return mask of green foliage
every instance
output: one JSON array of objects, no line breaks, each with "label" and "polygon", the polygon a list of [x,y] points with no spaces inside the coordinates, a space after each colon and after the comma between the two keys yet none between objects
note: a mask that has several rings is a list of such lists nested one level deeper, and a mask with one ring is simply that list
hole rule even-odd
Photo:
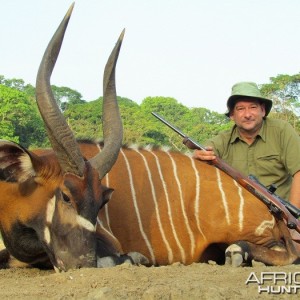
[{"label": "green foliage", "polygon": [[271,98],[273,101],[273,107],[270,116],[276,118],[283,119],[287,121],[300,133],[300,124],[299,120],[300,110],[300,73],[291,76],[290,75],[282,74],[275,77],[271,77],[270,80],[271,82],[267,84],[263,84],[261,87],[261,92],[267,97]]},{"label": "green foliage", "polygon": [[25,93],[15,89],[0,84],[0,117],[1,121],[0,134],[1,139],[6,139],[18,142],[26,147],[37,144],[44,144],[46,136],[41,118],[38,113],[36,105],[32,98]]},{"label": "green foliage", "polygon": [[7,79],[2,75],[0,75],[0,85],[3,85],[20,91],[24,92],[29,95],[34,97],[35,93],[35,88],[30,84],[26,84],[25,86],[24,80],[20,79],[12,78],[14,79]]},{"label": "green foliage", "polygon": [[75,134],[76,138],[85,138],[96,139],[102,137],[102,100],[98,99],[100,100],[91,101],[84,104],[72,104],[68,105],[64,113],[65,116],[70,127]]},{"label": "green foliage", "polygon": [[[220,114],[201,107],[189,109],[173,98],[167,97],[146,97],[140,105],[128,98],[118,97],[118,101],[124,130],[124,143],[144,145],[153,144],[172,147],[181,151],[187,151],[186,147],[182,143],[182,139],[179,135],[156,119],[151,113],[153,111],[158,113],[188,136],[202,144],[208,139],[222,131],[231,128],[232,123],[224,114]],[[41,118],[34,100],[35,90],[33,86],[26,84],[20,79],[6,79],[0,75],[0,115],[1,121],[0,138],[18,142],[26,147],[42,147],[49,144]],[[102,107],[103,101],[102,97],[96,100],[87,102],[83,100],[80,93],[67,87],[52,86],[53,93],[64,114],[69,125],[77,138],[102,139]],[[273,99],[273,108],[269,116],[287,120],[300,132],[299,112],[300,82],[300,74],[294,75],[280,75],[270,78],[270,83],[261,85],[261,91],[264,95]]]},{"label": "green foliage", "polygon": [[86,102],[83,100],[82,99],[82,95],[78,92],[75,90],[71,89],[67,87],[58,87],[54,85],[51,86],[53,94],[53,95],[56,100],[58,105],[61,109],[63,111],[67,109],[68,105],[73,104],[82,104]]},{"label": "green foliage", "polygon": [[2,122],[1,120],[1,124],[0,133],[1,139],[8,140],[18,143],[19,141],[19,137],[14,135],[14,128],[13,123],[7,120],[3,120]]}]

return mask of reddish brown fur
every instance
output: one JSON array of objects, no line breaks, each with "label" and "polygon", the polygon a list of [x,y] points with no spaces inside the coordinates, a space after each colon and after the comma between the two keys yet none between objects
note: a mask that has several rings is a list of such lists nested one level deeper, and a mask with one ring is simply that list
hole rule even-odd
[{"label": "reddish brown fur", "polygon": [[[8,142],[2,141],[0,149],[0,158],[1,175],[0,188],[2,193],[0,199],[0,227],[4,242],[9,253],[24,262],[34,265],[38,264],[42,267],[50,267],[49,258],[53,265],[63,270],[83,266],[96,266],[96,239],[94,229],[98,211],[108,200],[111,192],[101,185],[98,172],[87,163],[83,178],[69,173],[63,174],[57,159],[52,150],[38,150],[30,153],[18,145]],[[1,253],[0,264],[4,267],[11,266],[10,260],[5,253]],[[116,250],[107,243],[107,253],[115,254]],[[103,238],[109,239],[103,234]]]},{"label": "reddish brown fur", "polygon": [[4,229],[9,231],[12,224],[17,220],[25,223],[29,220],[33,219],[44,211],[45,211],[49,199],[53,197],[53,192],[56,188],[61,186],[63,180],[58,163],[53,154],[40,157],[38,170],[41,172],[36,180],[29,180],[29,182],[20,183],[18,182],[6,182],[0,181],[1,198],[0,199],[0,215],[1,225]]},{"label": "reddish brown fur", "polygon": [[[107,184],[115,189],[111,200],[107,206],[109,220],[107,218],[105,209],[101,211],[99,217],[107,229],[111,228],[112,232],[120,242],[125,252],[137,251],[145,255],[155,263],[161,265],[178,261],[188,264],[213,258],[218,254],[217,247],[211,247],[210,251],[206,251],[210,245],[227,246],[240,240],[250,242],[267,248],[257,248],[263,251],[276,245],[282,250],[284,250],[284,254],[270,250],[266,259],[266,263],[283,264],[292,263],[297,257],[290,255],[283,245],[283,234],[275,222],[273,228],[266,228],[261,235],[256,235],[255,230],[265,220],[272,222],[274,219],[265,205],[246,190],[241,189],[244,200],[244,206],[241,211],[244,217],[243,230],[239,231],[239,213],[241,200],[238,194],[238,189],[232,178],[218,170],[214,167],[198,161],[194,161],[200,178],[200,194],[199,215],[195,218],[194,211],[196,178],[189,157],[179,153],[170,153],[176,163],[178,179],[181,183],[181,191],[183,196],[185,216],[181,207],[178,186],[172,171],[173,167],[170,157],[166,152],[158,150],[151,151],[139,150],[143,157],[134,150],[122,149],[130,165],[133,179],[138,209],[140,213],[143,230],[148,239],[154,254],[155,260],[151,259],[151,254],[142,236],[134,206],[132,193],[130,187],[129,175],[124,156],[120,154],[117,162],[107,176]],[[167,200],[163,188],[155,158],[152,153],[158,157],[168,191],[170,204],[176,233],[185,254],[184,260],[175,238],[168,214]],[[226,220],[224,207],[220,190],[218,186],[218,173],[221,178],[223,190],[227,200],[230,223]],[[165,237],[173,255],[171,262],[168,256],[167,246],[159,229],[157,214],[159,214]],[[100,150],[94,146],[85,146],[81,148],[87,158],[94,155]],[[146,160],[151,174],[158,206],[155,205],[144,159]],[[191,251],[191,238],[185,223],[187,219],[195,244],[195,249]],[[200,223],[202,234],[197,227],[197,217]],[[98,226],[99,232],[103,230]]]}]

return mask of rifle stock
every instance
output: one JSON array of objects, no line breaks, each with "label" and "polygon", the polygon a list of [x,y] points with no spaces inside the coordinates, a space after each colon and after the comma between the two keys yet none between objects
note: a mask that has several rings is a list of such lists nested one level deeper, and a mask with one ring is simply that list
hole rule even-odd
[{"label": "rifle stock", "polygon": [[[227,174],[231,177],[266,205],[269,209],[271,213],[275,215],[276,218],[285,220],[289,229],[294,229],[300,234],[300,220],[297,219],[300,217],[300,209],[299,209],[280,197],[275,194],[271,193],[268,189],[252,176],[249,177],[245,176],[218,157],[215,159],[208,162]],[[156,113],[152,112],[153,115],[166,125],[183,137],[183,142],[189,149],[194,150],[205,150],[205,147],[201,145],[194,141],[183,133],[177,128],[169,123]]]}]

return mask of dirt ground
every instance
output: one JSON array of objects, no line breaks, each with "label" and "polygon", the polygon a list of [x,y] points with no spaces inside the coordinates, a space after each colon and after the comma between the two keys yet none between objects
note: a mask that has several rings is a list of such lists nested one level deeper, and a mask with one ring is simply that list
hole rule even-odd
[{"label": "dirt ground", "polygon": [[[156,267],[133,266],[126,264],[114,268],[98,269],[85,269],[73,270],[63,273],[56,273],[52,271],[44,271],[36,269],[14,269],[0,270],[0,300],[29,299],[60,299],[64,300],[71,299],[143,299],[147,300],[162,299],[285,299],[299,299],[300,292],[291,294],[283,293],[279,295],[263,293],[258,294],[258,287],[257,283],[244,284],[253,271],[258,278],[262,272],[290,272],[294,274],[300,271],[299,265],[280,267],[267,267],[258,263],[253,267],[236,268],[212,264],[194,264],[187,266],[176,264],[170,266]],[[300,274],[296,279],[300,281]]]}]

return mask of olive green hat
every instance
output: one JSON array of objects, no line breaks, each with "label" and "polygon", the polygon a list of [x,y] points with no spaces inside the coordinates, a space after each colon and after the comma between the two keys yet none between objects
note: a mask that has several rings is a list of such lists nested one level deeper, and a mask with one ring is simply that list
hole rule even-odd
[{"label": "olive green hat", "polygon": [[263,97],[257,85],[253,82],[240,82],[233,85],[232,90],[231,96],[228,98],[227,102],[227,106],[228,112],[224,114],[228,117],[230,116],[230,112],[233,108],[237,101],[237,99],[244,97],[254,98],[260,100],[262,104],[263,102],[265,105],[265,115],[266,117],[269,113],[272,107],[272,100]]}]

